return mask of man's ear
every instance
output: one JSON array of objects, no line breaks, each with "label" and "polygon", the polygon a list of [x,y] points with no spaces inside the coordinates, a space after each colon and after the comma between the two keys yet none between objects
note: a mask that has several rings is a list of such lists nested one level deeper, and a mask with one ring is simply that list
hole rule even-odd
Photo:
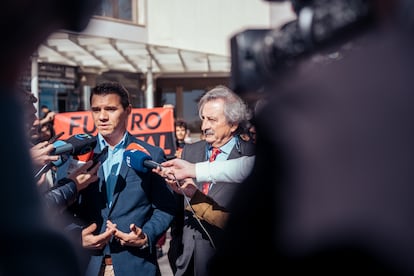
[{"label": "man's ear", "polygon": [[233,133],[238,129],[239,125],[237,124],[231,124],[231,132]]}]

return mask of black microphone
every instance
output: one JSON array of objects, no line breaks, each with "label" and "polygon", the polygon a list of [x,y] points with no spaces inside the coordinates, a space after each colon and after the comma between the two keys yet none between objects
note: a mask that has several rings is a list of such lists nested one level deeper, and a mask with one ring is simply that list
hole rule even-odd
[{"label": "black microphone", "polygon": [[152,160],[152,158],[146,149],[140,145],[136,143],[132,143],[130,144],[129,144],[124,153],[124,158],[128,166],[136,170],[137,171],[145,173],[150,169],[151,170],[157,168],[162,168],[162,166],[158,163]]},{"label": "black microphone", "polygon": [[97,141],[96,137],[92,136],[88,134],[77,134],[65,140],[58,140],[53,143],[55,149],[49,155],[61,155],[57,161],[50,162],[46,164],[36,173],[34,177],[36,179],[43,173],[48,171],[53,165],[58,167],[65,163],[68,159],[70,155],[74,156],[81,155],[87,153],[91,151],[96,147]]},{"label": "black microphone", "polygon": [[49,154],[53,155],[57,155],[68,154],[75,156],[80,155],[82,155],[91,151],[96,147],[97,141],[96,137],[88,134],[77,134],[73,136],[72,136],[66,140],[65,139],[63,146],[60,141],[60,145],[56,146],[54,150]]}]

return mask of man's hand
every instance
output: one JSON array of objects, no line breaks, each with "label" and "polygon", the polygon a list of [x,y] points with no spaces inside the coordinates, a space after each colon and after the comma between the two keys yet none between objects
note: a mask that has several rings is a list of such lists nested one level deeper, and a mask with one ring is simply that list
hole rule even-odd
[{"label": "man's hand", "polygon": [[[170,173],[174,174],[177,179],[180,180],[187,178],[192,178],[196,177],[195,172],[195,164],[193,164],[189,162],[182,159],[181,159],[176,158],[171,160],[164,162],[161,164],[165,169],[169,169],[171,171],[165,171],[165,176],[163,177],[169,177],[167,178],[172,179],[167,175]],[[158,173],[158,171],[154,171],[153,169],[154,172]]]},{"label": "man's hand", "polygon": [[91,249],[102,249],[109,242],[113,235],[115,231],[114,229],[108,229],[107,227],[106,231],[98,235],[94,235],[93,232],[97,229],[97,225],[98,224],[94,223],[87,227],[82,230],[82,245],[84,248]]},{"label": "man's hand", "polygon": [[114,236],[119,242],[122,246],[128,246],[141,247],[148,243],[148,239],[144,232],[143,233],[142,229],[133,224],[130,225],[130,230],[132,230],[128,233],[125,233],[117,229],[115,224],[108,220],[107,223],[107,229],[109,229],[114,232]]},{"label": "man's hand", "polygon": [[53,144],[50,144],[46,141],[39,143],[35,145],[30,149],[30,153],[35,167],[40,167],[50,162],[56,161],[59,159],[59,155],[48,155],[53,151],[54,147]]},{"label": "man's hand", "polygon": [[92,159],[80,167],[71,173],[69,174],[68,178],[75,182],[78,191],[79,191],[89,186],[89,184],[94,182],[98,180],[97,172],[99,168],[100,164],[100,162],[98,162],[95,166],[91,167],[93,163]]},{"label": "man's hand", "polygon": [[167,182],[170,186],[176,193],[183,194],[186,196],[190,198],[192,198],[195,193],[198,189],[194,182],[192,178],[187,178],[181,181],[180,182],[180,187],[178,187],[176,182],[172,183],[172,181],[167,181]]}]

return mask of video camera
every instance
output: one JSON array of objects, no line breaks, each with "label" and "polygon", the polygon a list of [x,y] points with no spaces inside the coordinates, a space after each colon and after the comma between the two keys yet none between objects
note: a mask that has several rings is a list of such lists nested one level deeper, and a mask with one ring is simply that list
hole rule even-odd
[{"label": "video camera", "polygon": [[250,92],[257,92],[264,88],[290,69],[300,60],[315,50],[323,47],[336,40],[346,38],[344,34],[363,29],[372,18],[372,8],[369,0],[291,0],[293,8],[297,15],[297,19],[289,22],[278,29],[248,29],[232,37],[230,41],[231,53],[231,76],[230,85],[235,92],[243,96]]}]

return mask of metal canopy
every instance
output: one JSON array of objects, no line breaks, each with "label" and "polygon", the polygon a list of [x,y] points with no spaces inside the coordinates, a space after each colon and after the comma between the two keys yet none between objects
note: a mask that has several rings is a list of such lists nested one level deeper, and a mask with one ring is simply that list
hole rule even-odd
[{"label": "metal canopy", "polygon": [[146,73],[150,68],[153,73],[162,75],[201,76],[228,76],[230,71],[230,58],[226,56],[185,50],[163,46],[153,45],[109,38],[101,37],[97,37],[60,32],[52,35],[38,48],[38,62],[53,63],[67,65],[78,66],[85,72],[101,73],[110,70],[141,73]]}]

